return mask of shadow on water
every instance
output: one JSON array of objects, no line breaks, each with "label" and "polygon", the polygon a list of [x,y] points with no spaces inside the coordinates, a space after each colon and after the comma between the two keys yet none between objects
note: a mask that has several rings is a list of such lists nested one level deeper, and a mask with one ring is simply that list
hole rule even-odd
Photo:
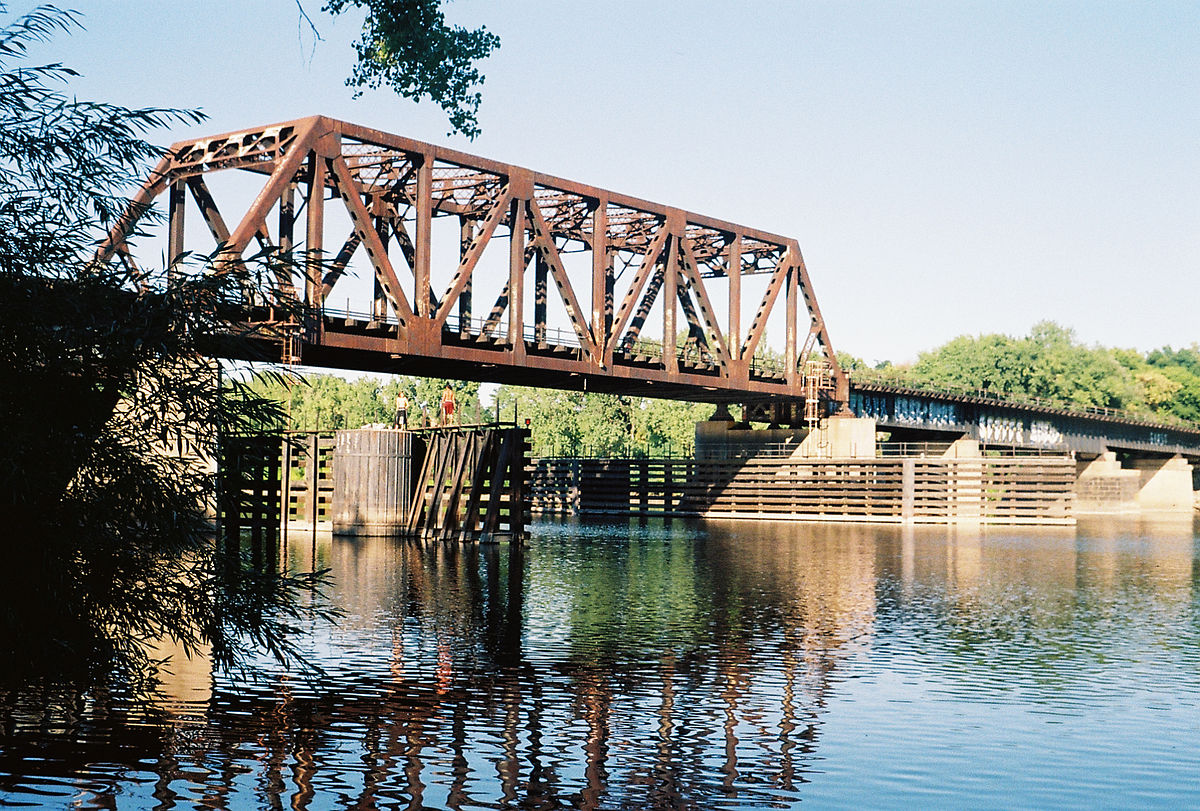
[{"label": "shadow on water", "polygon": [[[0,737],[0,798],[49,807],[172,807],[645,808],[792,807],[802,799],[843,804],[932,797],[980,796],[949,754],[974,745],[951,720],[1000,702],[1012,708],[1002,728],[977,730],[980,737],[1012,735],[1012,717],[1043,710],[1091,718],[1132,673],[1182,706],[1197,705],[1198,678],[1171,680],[1171,674],[1199,669],[1195,524],[1103,521],[1068,529],[1021,530],[660,520],[539,523],[527,547],[294,537],[281,558],[296,569],[331,568],[337,581],[325,598],[345,613],[337,625],[313,624],[304,649],[326,672],[313,682],[298,680],[262,656],[248,678],[220,677],[193,661],[165,686],[164,721],[112,702],[94,702],[51,714],[35,700],[7,697]],[[1023,802],[1057,804],[1054,777],[1033,764]],[[1000,759],[1014,753],[979,751],[972,767],[1008,786]],[[1105,756],[1081,744],[1080,760]]]}]

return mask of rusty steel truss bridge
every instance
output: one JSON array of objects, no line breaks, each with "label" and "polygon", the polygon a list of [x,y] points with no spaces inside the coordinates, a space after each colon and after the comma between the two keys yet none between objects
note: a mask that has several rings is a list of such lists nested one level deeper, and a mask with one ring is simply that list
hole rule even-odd
[{"label": "rusty steel truss bridge", "polygon": [[[168,260],[218,251],[218,262],[244,262],[247,252],[273,250],[298,257],[268,291],[249,291],[244,319],[274,324],[275,359],[307,365],[720,402],[817,396],[845,403],[848,383],[837,362],[796,240],[329,118],[313,118],[177,143],[161,161],[101,250],[102,257],[136,263],[127,241],[145,207],[164,193],[168,199]],[[232,168],[259,176],[250,202],[222,200],[209,181]],[[335,307],[353,275],[371,277],[370,303]],[[769,354],[763,341],[769,321],[782,322],[782,350]],[[765,277],[759,299],[743,302],[743,279]],[[480,289],[499,278],[504,282],[479,307]],[[206,235],[184,225],[191,211],[198,212]],[[817,390],[804,372],[819,368],[823,385]],[[449,223],[453,239],[438,238],[438,227]],[[451,270],[443,285],[434,282],[438,269]],[[356,275],[349,270],[356,256],[364,268]],[[552,306],[559,316],[559,327],[549,319]]]},{"label": "rusty steel truss bridge", "polygon": [[[884,429],[1004,435],[1006,444],[1087,450],[1122,442],[1129,450],[1200,455],[1200,430],[1107,416],[853,383],[839,366],[797,240],[349,123],[320,116],[173,144],[100,248],[99,258],[140,273],[132,237],[155,200],[167,196],[166,259],[171,267],[193,254],[213,257],[211,266],[248,263],[252,255],[278,257],[270,283],[243,292],[234,326],[258,337],[255,358],[320,367],[418,375],[720,403],[745,403],[772,421],[793,423],[836,412],[874,417]],[[767,346],[768,324],[775,339],[783,345]]]}]

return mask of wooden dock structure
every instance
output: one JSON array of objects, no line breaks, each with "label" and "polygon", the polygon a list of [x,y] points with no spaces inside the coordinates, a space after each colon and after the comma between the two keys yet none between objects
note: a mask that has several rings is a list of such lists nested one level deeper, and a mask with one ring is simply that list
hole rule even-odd
[{"label": "wooden dock structure", "polygon": [[484,541],[526,538],[530,514],[528,495],[530,430],[498,423],[406,431],[374,428],[333,432],[279,432],[223,437],[217,503],[222,536],[231,544],[248,538],[257,549],[266,542],[299,531],[326,531],[354,537],[392,536],[447,540]]},{"label": "wooden dock structure", "polygon": [[405,526],[405,535],[426,538],[457,538],[473,540],[525,537],[530,512],[526,497],[530,436],[529,429],[512,427],[463,430],[454,428],[426,429],[410,433],[425,443],[423,463],[417,476]]},{"label": "wooden dock structure", "polygon": [[1073,524],[1072,508],[1076,464],[1068,455],[1056,456],[1007,456],[968,458],[906,457],[835,459],[776,457],[701,460],[685,459],[604,459],[572,458],[538,459],[534,465],[530,490],[534,513],[550,514],[607,515],[685,515],[726,518],[902,523]]}]

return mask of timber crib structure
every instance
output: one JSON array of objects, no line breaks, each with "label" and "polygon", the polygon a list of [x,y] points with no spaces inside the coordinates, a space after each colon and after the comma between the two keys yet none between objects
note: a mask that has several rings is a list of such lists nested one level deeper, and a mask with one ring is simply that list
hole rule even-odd
[{"label": "timber crib structure", "polygon": [[424,457],[407,514],[403,534],[414,537],[470,540],[507,538],[519,540],[525,537],[530,514],[526,494],[526,465],[530,444],[530,430],[515,427],[503,429],[481,429],[466,431],[449,428],[417,431],[425,439]]},{"label": "timber crib structure", "polygon": [[225,437],[219,473],[218,513],[224,537],[229,544],[249,539],[255,549],[290,533],[321,530],[352,537],[388,536],[440,540],[475,541],[524,540],[531,514],[528,486],[530,437],[528,429],[497,424],[412,430],[365,429],[331,432],[296,432]]},{"label": "timber crib structure", "polygon": [[604,459],[568,458],[536,460],[531,484],[533,511],[545,514],[664,516],[686,515],[721,518],[900,523],[1071,524],[1076,462],[1067,455],[960,458],[916,457],[829,459],[767,457],[740,459]]}]

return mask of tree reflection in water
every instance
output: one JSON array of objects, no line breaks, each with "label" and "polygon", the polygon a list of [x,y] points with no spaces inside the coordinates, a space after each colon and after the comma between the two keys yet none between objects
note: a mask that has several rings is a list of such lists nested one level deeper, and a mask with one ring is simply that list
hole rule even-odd
[{"label": "tree reflection in water", "polygon": [[[294,542],[285,555],[296,568],[331,567],[337,579],[327,598],[346,612],[338,626],[313,627],[307,650],[327,671],[314,683],[295,680],[264,657],[249,680],[197,678],[196,668],[180,669],[176,695],[206,695],[204,702],[164,701],[167,719],[148,719],[112,699],[49,714],[37,699],[7,697],[0,749],[0,795],[55,807],[68,797],[99,807],[216,807],[653,808],[786,807],[822,794],[847,771],[880,790],[894,765],[855,760],[827,724],[858,691],[856,679],[921,664],[964,700],[1049,702],[1107,676],[1104,662],[1171,634],[1197,637],[1193,527],[1100,525],[1081,541],[1075,531],[993,531],[862,526],[636,522],[540,524],[528,548],[426,544],[392,540]],[[914,735],[895,719],[878,716],[880,737]],[[931,723],[920,735],[950,734]]]}]

